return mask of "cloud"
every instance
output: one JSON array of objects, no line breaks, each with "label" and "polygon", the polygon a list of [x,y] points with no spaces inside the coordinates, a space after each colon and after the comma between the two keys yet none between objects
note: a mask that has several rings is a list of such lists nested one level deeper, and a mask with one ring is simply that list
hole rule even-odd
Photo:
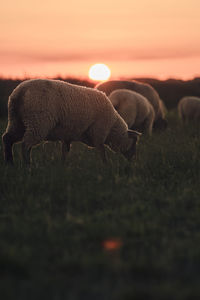
[{"label": "cloud", "polygon": [[87,50],[80,52],[76,51],[70,52],[64,52],[58,51],[53,53],[51,52],[37,51],[37,52],[18,50],[17,51],[11,50],[0,50],[0,54],[1,60],[9,59],[11,61],[23,62],[39,62],[48,63],[81,61],[91,60],[102,61],[106,60],[113,61],[148,60],[165,59],[169,59],[186,58],[191,57],[200,56],[200,52],[196,50],[192,50],[188,51],[184,49],[153,49],[146,51],[146,49],[128,49],[124,48],[120,49],[99,50]]}]

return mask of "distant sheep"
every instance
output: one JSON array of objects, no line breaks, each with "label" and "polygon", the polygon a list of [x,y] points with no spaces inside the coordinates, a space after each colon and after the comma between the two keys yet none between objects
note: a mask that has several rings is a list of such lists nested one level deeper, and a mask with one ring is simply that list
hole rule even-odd
[{"label": "distant sheep", "polygon": [[62,158],[65,159],[66,152],[70,150],[70,144],[74,141],[81,141],[92,147],[96,147],[99,151],[104,161],[106,160],[105,153],[104,144],[109,145],[112,150],[121,152],[127,159],[131,159],[135,153],[137,140],[140,133],[129,130],[125,122],[116,111],[105,94],[94,89],[71,84],[57,80],[35,79],[37,80],[28,80],[23,82],[17,86],[9,97],[8,106],[8,123],[6,131],[2,137],[4,148],[4,156],[6,162],[13,162],[12,147],[14,143],[22,141],[22,152],[23,158],[26,164],[30,164],[30,153],[32,147],[44,141],[54,141],[58,140],[62,142]]},{"label": "distant sheep", "polygon": [[196,121],[200,121],[200,99],[199,97],[191,96],[185,96],[179,101],[178,106],[178,110],[180,118],[184,121],[182,122],[194,120]]},{"label": "distant sheep", "polygon": [[158,94],[154,88],[148,84],[135,81],[128,81],[115,80],[111,81],[107,81],[102,83],[97,84],[95,88],[106,93],[109,96],[111,92],[117,89],[128,89],[136,92],[142,95],[147,98],[148,101],[150,102],[154,109],[155,114],[155,118],[153,127],[155,128],[164,130],[167,126],[167,122],[165,118],[165,114],[161,109],[160,99]]},{"label": "distant sheep", "polygon": [[155,116],[154,110],[152,106],[146,98],[140,94],[131,90],[125,89],[117,89],[119,90],[114,90],[109,96],[109,98],[115,108],[121,116],[125,121],[130,129],[136,129],[141,131],[146,132],[151,135],[152,131],[152,128]]}]

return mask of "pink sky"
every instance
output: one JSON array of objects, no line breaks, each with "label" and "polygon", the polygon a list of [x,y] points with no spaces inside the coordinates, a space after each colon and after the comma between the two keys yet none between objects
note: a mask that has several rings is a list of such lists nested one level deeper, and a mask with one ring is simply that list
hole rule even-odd
[{"label": "pink sky", "polygon": [[87,77],[89,67],[95,63],[105,63],[110,67],[113,77],[136,77],[141,76],[156,77],[164,79],[170,77],[188,79],[200,75],[200,0],[170,0],[166,1],[150,0],[117,0],[113,1],[105,0],[99,2],[92,0],[74,1],[60,0],[54,1],[40,0],[8,0],[1,3],[0,18],[0,76],[9,77],[43,77],[66,76]]}]

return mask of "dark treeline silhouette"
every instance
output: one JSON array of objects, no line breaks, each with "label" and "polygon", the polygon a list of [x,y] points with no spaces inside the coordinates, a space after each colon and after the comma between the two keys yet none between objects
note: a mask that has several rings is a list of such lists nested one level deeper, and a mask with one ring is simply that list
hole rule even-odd
[{"label": "dark treeline silhouette", "polygon": [[[134,78],[132,79],[147,83],[153,86],[157,91],[168,109],[172,109],[176,108],[179,101],[183,96],[196,96],[200,97],[200,78],[196,78],[192,80],[185,81],[181,80],[171,79],[163,81],[155,79],[149,78]],[[0,79],[0,117],[7,117],[7,104],[9,96],[13,90],[22,80]],[[67,81],[73,84],[81,85],[89,87],[94,87],[96,84],[88,80],[84,80],[75,78],[55,78],[57,79]]]},{"label": "dark treeline silhouette", "polygon": [[19,80],[12,80],[0,79],[0,117],[5,117],[7,114],[7,106],[8,98],[12,91],[21,81]]}]

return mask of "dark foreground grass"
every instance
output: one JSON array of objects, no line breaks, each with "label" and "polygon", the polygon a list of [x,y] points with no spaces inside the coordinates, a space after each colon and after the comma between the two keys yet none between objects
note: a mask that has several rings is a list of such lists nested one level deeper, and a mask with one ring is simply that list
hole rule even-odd
[{"label": "dark foreground grass", "polygon": [[[65,165],[60,164],[60,144],[44,144],[33,150],[33,166],[31,172],[23,167],[20,160],[20,145],[15,145],[15,167],[6,167],[3,162],[2,145],[0,149],[0,198],[0,289],[1,299],[82,299],[196,299],[200,298],[200,201],[200,151],[199,126],[193,124],[185,128],[180,126],[175,113],[169,113],[169,127],[165,133],[154,133],[152,137],[142,137],[138,146],[138,159],[130,164],[125,161],[122,156],[109,152],[110,165],[104,166],[94,150],[75,143]],[[116,239],[116,249],[108,250],[104,245],[106,240]],[[6,122],[1,120],[1,134],[4,130]]]}]

